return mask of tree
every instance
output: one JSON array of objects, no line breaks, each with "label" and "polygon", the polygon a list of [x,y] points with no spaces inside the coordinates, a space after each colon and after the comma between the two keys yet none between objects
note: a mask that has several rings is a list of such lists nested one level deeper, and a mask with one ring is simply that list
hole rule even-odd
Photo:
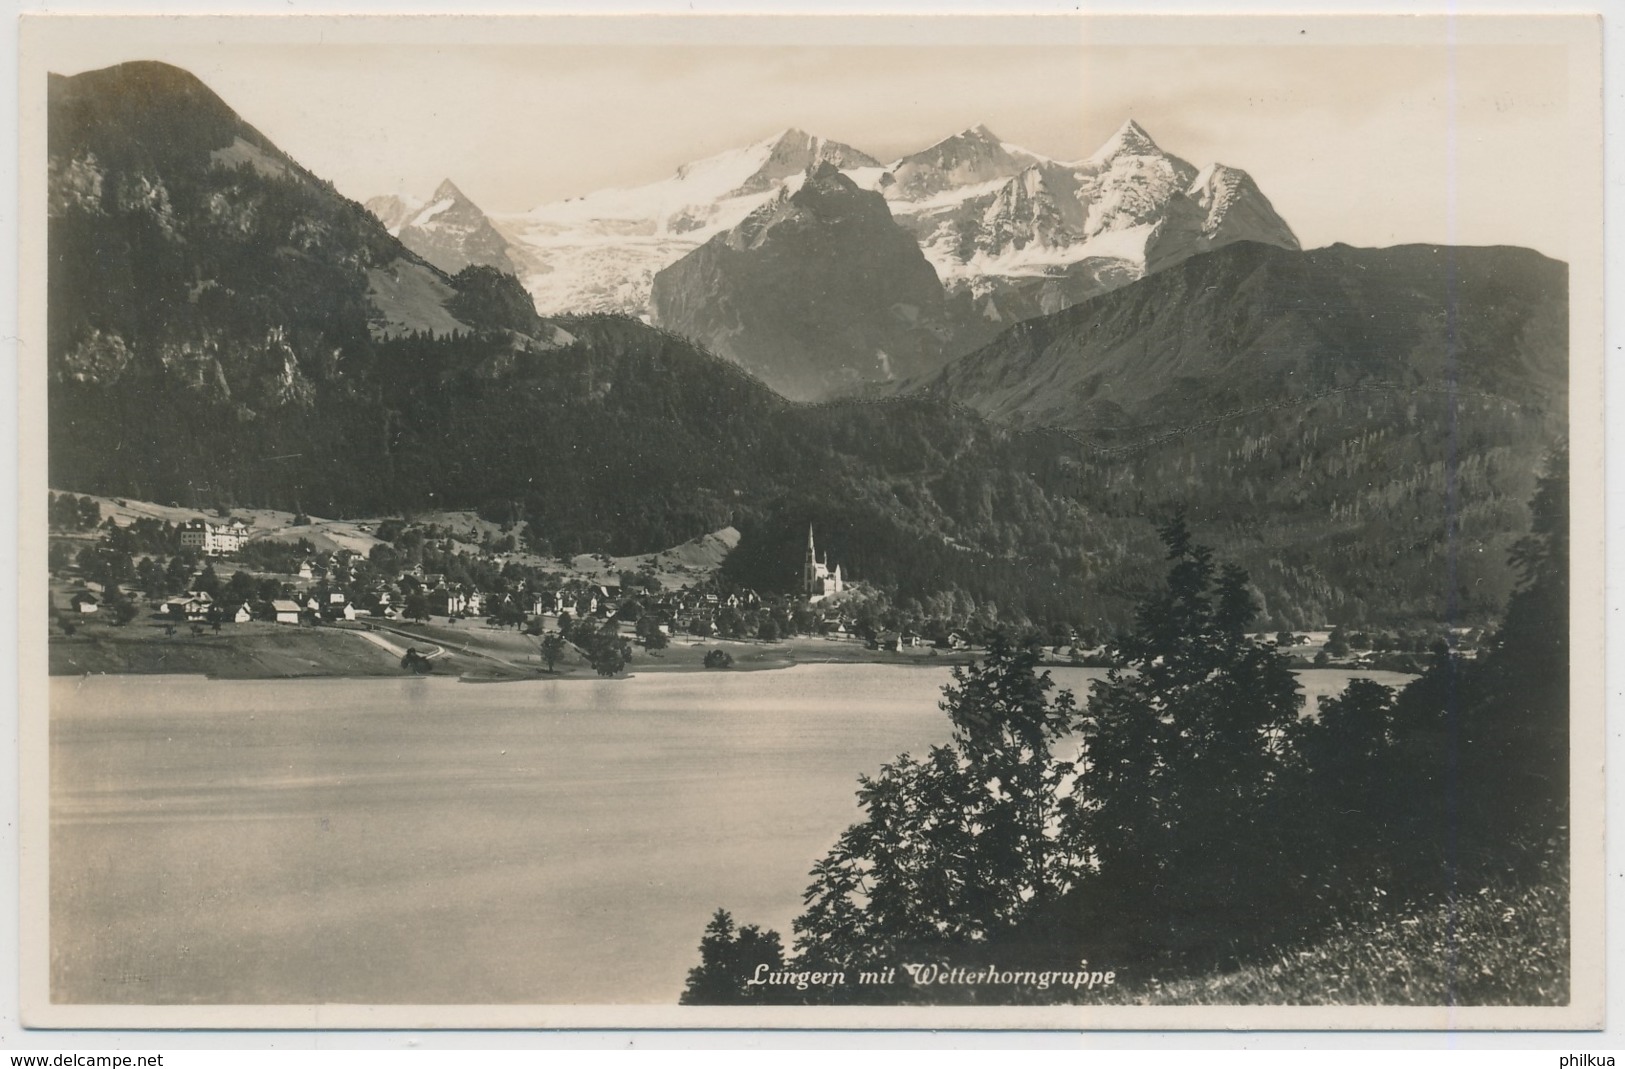
[{"label": "tree", "polygon": [[244,570],[235,571],[224,586],[224,594],[228,601],[241,602],[250,600],[254,597],[257,583],[254,578]]},{"label": "tree", "polygon": [[684,1005],[725,1005],[759,1003],[770,1000],[772,994],[784,989],[771,985],[747,983],[763,965],[770,971],[783,970],[784,956],[780,938],[776,932],[763,932],[756,924],[737,929],[731,915],[719,908],[705,930],[700,945],[701,964],[689,971],[686,986],[678,1001]]},{"label": "tree", "polygon": [[59,573],[71,566],[74,560],[74,555],[71,546],[65,542],[59,541],[51,541],[48,553],[48,566],[51,572]]},{"label": "tree", "polygon": [[1048,910],[1083,874],[1089,859],[1061,835],[1075,769],[1053,752],[1054,743],[1077,725],[1078,709],[1069,691],[1050,698],[1050,674],[1036,672],[1041,652],[1036,643],[1015,646],[996,632],[983,662],[955,669],[941,704],[952,727],[952,742],[932,748],[922,761],[902,754],[873,778],[861,776],[859,796],[867,819],[847,829],[834,848],[813,870],[814,881],[806,893],[807,911],[796,921],[797,949],[813,967],[854,967],[903,952],[949,954],[976,945],[1012,940],[1024,922]]},{"label": "tree", "polygon": [[659,618],[651,612],[642,616],[638,621],[635,629],[637,635],[647,649],[654,650],[664,649],[670,644],[666,633],[662,628]]},{"label": "tree", "polygon": [[780,634],[779,625],[771,616],[762,620],[758,629],[758,636],[761,640],[771,642],[778,641]]},{"label": "tree", "polygon": [[1289,760],[1281,781],[1280,794],[1292,802],[1283,818],[1292,825],[1289,837],[1298,843],[1297,858],[1307,885],[1323,906],[1345,906],[1366,896],[1373,885],[1391,887],[1395,848],[1408,839],[1417,798],[1404,755],[1398,748],[1394,690],[1367,679],[1352,679],[1342,694],[1322,699],[1315,717],[1300,720],[1288,729]]},{"label": "tree", "polygon": [[1127,944],[1119,948],[1131,959],[1148,960],[1167,950],[1216,961],[1253,933],[1270,894],[1289,895],[1292,889],[1269,794],[1285,730],[1297,721],[1303,700],[1286,656],[1272,644],[1256,644],[1246,634],[1258,611],[1244,571],[1232,565],[1217,566],[1208,547],[1197,545],[1182,516],[1159,529],[1170,563],[1164,587],[1140,603],[1134,627],[1118,640],[1107,678],[1093,682],[1084,723],[1084,802],[1069,811],[1066,831],[1099,867],[1076,896],[1078,924],[1113,932]]},{"label": "tree", "polygon": [[403,611],[406,618],[422,623],[426,623],[431,615],[427,596],[420,590],[416,590],[406,596]]},{"label": "tree", "polygon": [[556,631],[544,634],[540,641],[540,653],[549,673],[553,672],[557,663],[563,654],[566,642],[562,634]]},{"label": "tree", "polygon": [[[110,611],[115,624],[121,626],[128,624],[139,615],[139,608],[133,601],[126,597],[109,597],[106,607],[106,611]],[[112,593],[111,587],[108,593]]]},{"label": "tree", "polygon": [[169,591],[185,591],[191,582],[193,562],[184,554],[177,554],[170,559],[166,571],[166,586]]},{"label": "tree", "polygon": [[218,597],[222,590],[222,583],[212,565],[206,566],[196,580],[195,589],[212,597]]},{"label": "tree", "polygon": [[611,632],[601,632],[595,636],[588,650],[589,660],[597,674],[606,678],[620,675],[632,659],[630,643],[618,637]]}]

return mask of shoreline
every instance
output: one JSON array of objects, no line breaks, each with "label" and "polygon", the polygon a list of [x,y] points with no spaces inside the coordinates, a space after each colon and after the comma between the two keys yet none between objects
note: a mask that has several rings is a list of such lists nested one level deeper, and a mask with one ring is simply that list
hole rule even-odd
[{"label": "shoreline", "polygon": [[[802,665],[884,665],[902,668],[949,668],[973,663],[985,654],[981,649],[941,650],[923,646],[903,651],[872,649],[852,640],[798,635],[776,641],[680,638],[659,651],[636,646],[633,659],[621,676],[598,676],[579,649],[569,645],[551,670],[543,663],[536,638],[516,630],[474,625],[365,622],[299,626],[255,622],[225,626],[220,632],[166,634],[164,622],[148,620],[123,626],[85,622],[71,635],[52,633],[48,640],[49,677],[122,676],[186,676],[220,680],[349,679],[414,677],[449,678],[468,683],[597,680],[696,673],[722,674],[781,670]],[[1295,672],[1320,667],[1341,671],[1401,671],[1386,665],[1335,663],[1323,666],[1293,664]],[[1042,669],[1106,667],[1093,657],[1082,663],[1050,655],[1039,662]],[[727,668],[706,667],[704,657],[712,650],[724,650],[733,660]],[[409,649],[422,657],[429,670],[418,674],[401,665]]]},{"label": "shoreline", "polygon": [[[869,649],[853,641],[800,636],[774,641],[683,638],[656,652],[639,647],[623,675],[600,677],[574,647],[569,647],[550,672],[543,663],[534,638],[515,631],[479,626],[357,623],[314,627],[259,623],[229,625],[219,633],[165,635],[162,624],[145,621],[119,627],[90,622],[70,636],[53,632],[48,641],[48,676],[66,678],[93,676],[182,676],[224,680],[413,677],[399,662],[409,648],[425,655],[431,670],[420,675],[472,683],[623,679],[646,675],[774,671],[803,665],[880,664],[905,668],[968,665],[982,654],[974,650],[946,651],[924,648],[900,652]],[[726,669],[704,666],[705,653],[720,648],[734,659]]]}]

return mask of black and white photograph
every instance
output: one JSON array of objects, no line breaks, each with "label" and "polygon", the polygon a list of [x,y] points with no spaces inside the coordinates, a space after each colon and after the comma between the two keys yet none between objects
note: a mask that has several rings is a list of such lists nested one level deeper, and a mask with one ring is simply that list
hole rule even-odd
[{"label": "black and white photograph", "polygon": [[22,23],[20,608],[23,1024],[50,1027],[1588,1028],[1603,1024],[1601,34],[1596,18],[826,17],[227,18],[30,17]]}]

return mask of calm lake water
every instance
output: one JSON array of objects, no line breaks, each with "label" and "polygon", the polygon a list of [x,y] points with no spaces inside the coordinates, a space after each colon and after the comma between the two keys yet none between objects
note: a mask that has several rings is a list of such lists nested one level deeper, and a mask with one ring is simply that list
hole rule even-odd
[{"label": "calm lake water", "polygon": [[[650,675],[617,681],[545,681],[472,686],[445,679],[218,681],[187,677],[61,677],[51,680],[51,941],[54,999],[98,1003],[673,1003],[681,989],[705,924],[718,906],[789,936],[811,866],[857,816],[856,775],[947,738],[947,721],[936,705],[947,669],[828,664],[765,672]],[[1351,673],[1319,669],[1299,674],[1310,699],[1340,690]],[[1054,669],[1056,682],[1083,697],[1096,669]],[[1356,673],[1397,685],[1407,676]]]}]

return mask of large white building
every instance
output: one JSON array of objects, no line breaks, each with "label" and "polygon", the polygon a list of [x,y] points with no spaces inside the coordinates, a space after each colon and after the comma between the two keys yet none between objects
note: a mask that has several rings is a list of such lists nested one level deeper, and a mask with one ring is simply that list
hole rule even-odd
[{"label": "large white building", "polygon": [[820,561],[815,550],[813,528],[809,525],[806,560],[804,564],[803,593],[812,603],[840,593],[844,586],[841,568],[838,564],[831,568],[826,558]]},{"label": "large white building", "polygon": [[196,549],[205,554],[218,555],[239,551],[248,538],[249,528],[241,520],[233,520],[226,524],[216,525],[204,520],[192,520],[183,524],[180,529],[180,539],[182,547]]}]

